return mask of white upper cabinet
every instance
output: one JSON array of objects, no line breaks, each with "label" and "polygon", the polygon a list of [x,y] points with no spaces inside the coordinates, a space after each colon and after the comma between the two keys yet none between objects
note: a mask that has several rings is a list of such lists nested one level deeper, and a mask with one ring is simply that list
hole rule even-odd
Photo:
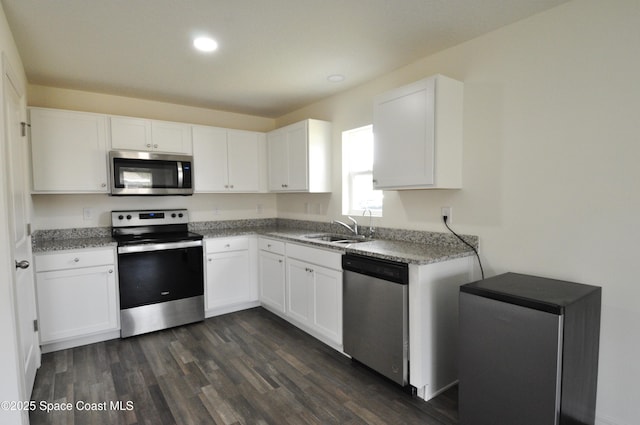
[{"label": "white upper cabinet", "polygon": [[462,188],[462,141],[463,109],[463,83],[441,75],[436,75],[393,90],[378,96],[374,100],[374,154],[373,175],[374,189],[391,189]]},{"label": "white upper cabinet", "polygon": [[165,152],[188,154],[192,154],[192,149],[191,126],[185,123],[181,123],[151,120],[151,134],[153,145],[153,150]]},{"label": "white upper cabinet", "polygon": [[107,150],[107,118],[103,115],[72,111],[38,108],[30,108],[33,186],[34,193],[108,193]]},{"label": "white upper cabinet", "polygon": [[331,192],[330,169],[331,145],[331,123],[324,121],[309,119],[280,128],[267,134],[269,174],[269,190],[276,192]]},{"label": "white upper cabinet", "polygon": [[266,154],[265,149],[266,135],[263,133],[235,130],[228,130],[227,137],[228,173],[229,189],[233,191],[252,192],[260,191],[263,179],[262,175],[266,168]]},{"label": "white upper cabinet", "polygon": [[198,193],[217,192],[223,192],[228,190],[227,147],[227,130],[223,128],[199,126],[192,127],[193,143],[194,167],[194,191]]},{"label": "white upper cabinet", "polygon": [[265,161],[265,137],[264,133],[203,126],[193,126],[193,144],[195,183],[195,191],[199,193],[226,192],[259,192],[262,188],[263,176],[266,166]]},{"label": "white upper cabinet", "polygon": [[191,135],[191,126],[188,124],[173,122],[153,120],[139,118],[119,116],[110,116],[111,142],[111,148],[115,150],[120,149],[142,151],[151,151],[186,154],[192,154]]}]

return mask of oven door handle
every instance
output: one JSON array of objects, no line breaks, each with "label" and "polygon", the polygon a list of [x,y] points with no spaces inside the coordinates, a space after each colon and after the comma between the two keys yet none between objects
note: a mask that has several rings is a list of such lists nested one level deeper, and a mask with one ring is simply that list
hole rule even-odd
[{"label": "oven door handle", "polygon": [[187,248],[194,247],[203,246],[202,240],[196,240],[194,241],[168,242],[166,243],[144,244],[123,246],[118,248],[118,254],[138,253],[143,252],[148,252]]}]

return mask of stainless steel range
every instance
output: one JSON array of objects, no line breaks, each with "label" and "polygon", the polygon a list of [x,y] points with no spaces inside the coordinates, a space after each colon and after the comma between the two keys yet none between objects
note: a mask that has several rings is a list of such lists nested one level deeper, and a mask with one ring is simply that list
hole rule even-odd
[{"label": "stainless steel range", "polygon": [[194,322],[204,320],[203,236],[188,231],[188,211],[182,209],[170,210],[112,211],[112,235],[117,241],[120,299],[121,337],[127,337]]}]

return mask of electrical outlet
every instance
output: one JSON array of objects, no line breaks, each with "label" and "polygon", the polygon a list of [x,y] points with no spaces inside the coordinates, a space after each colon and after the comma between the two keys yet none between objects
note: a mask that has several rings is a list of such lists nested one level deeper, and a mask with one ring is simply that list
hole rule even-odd
[{"label": "electrical outlet", "polygon": [[264,204],[257,204],[256,209],[257,214],[262,214],[264,210],[263,205]]},{"label": "electrical outlet", "polygon": [[93,212],[92,208],[85,207],[84,209],[83,207],[83,219],[86,220],[91,220],[93,217]]},{"label": "electrical outlet", "polygon": [[213,215],[217,215],[216,216],[220,214],[220,211],[218,207],[216,206],[215,205],[212,209]]},{"label": "electrical outlet", "polygon": [[441,217],[447,217],[447,223],[450,224],[452,223],[452,207],[441,207]]}]

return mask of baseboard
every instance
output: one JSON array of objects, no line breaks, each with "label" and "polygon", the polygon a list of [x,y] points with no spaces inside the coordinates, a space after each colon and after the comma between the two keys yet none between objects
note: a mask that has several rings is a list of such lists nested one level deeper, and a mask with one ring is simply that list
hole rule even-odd
[{"label": "baseboard", "polygon": [[257,301],[245,302],[236,304],[228,306],[221,307],[205,310],[205,318],[213,317],[234,312],[248,309],[260,306],[260,302],[256,300]]},{"label": "baseboard", "polygon": [[426,401],[428,401],[436,397],[442,393],[446,391],[452,387],[458,384],[459,380],[456,380],[439,389],[432,393],[427,394],[426,390],[427,386],[424,386],[420,388],[417,388],[417,397]]},{"label": "baseboard", "polygon": [[611,419],[596,415],[595,421],[595,425],[627,425],[629,424],[624,424],[614,421]]},{"label": "baseboard", "polygon": [[41,345],[41,351],[43,354],[66,349],[90,344],[120,338],[120,329],[117,330],[105,332],[97,334],[55,342]]}]

